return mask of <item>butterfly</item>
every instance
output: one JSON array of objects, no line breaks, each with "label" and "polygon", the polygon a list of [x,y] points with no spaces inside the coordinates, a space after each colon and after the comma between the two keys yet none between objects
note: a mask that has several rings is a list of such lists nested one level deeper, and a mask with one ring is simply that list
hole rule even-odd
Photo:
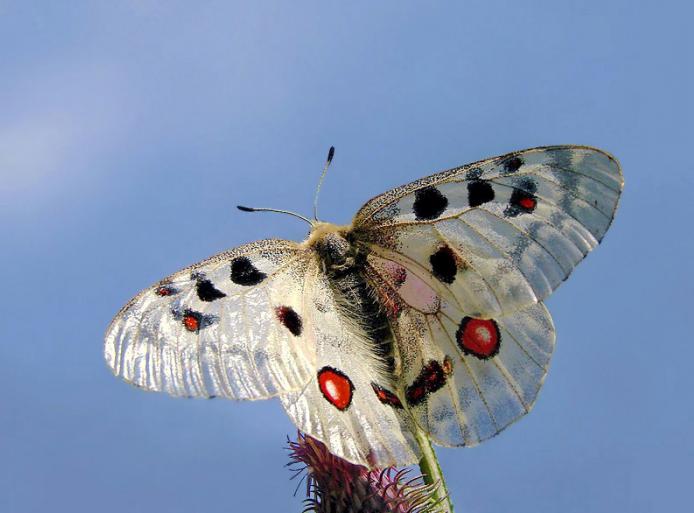
[{"label": "butterfly", "polygon": [[[253,242],[219,254],[175,273],[139,293],[116,314],[105,335],[105,360],[114,374],[143,389],[179,396],[254,400],[278,397],[293,422],[302,431],[324,442],[333,454],[370,468],[412,464],[419,460],[420,452],[415,433],[423,433],[440,446],[472,446],[492,437],[530,411],[545,378],[555,342],[554,324],[543,302],[602,239],[615,214],[624,181],[616,158],[596,148],[569,145],[532,148],[495,157],[434,174],[376,196],[359,210],[349,226],[340,226],[300,216],[312,226],[307,239],[300,243],[275,239]],[[334,153],[332,147],[318,189]]]}]

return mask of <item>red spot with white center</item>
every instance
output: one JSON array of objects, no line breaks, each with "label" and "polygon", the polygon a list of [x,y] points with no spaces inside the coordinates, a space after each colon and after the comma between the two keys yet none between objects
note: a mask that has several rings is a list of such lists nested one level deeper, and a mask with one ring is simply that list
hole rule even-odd
[{"label": "red spot with white center", "polygon": [[348,376],[336,369],[329,367],[323,367],[318,373],[317,377],[319,387],[325,399],[342,412],[347,409],[351,403],[353,394],[354,387]]},{"label": "red spot with white center", "polygon": [[458,344],[464,353],[473,355],[482,359],[486,359],[495,356],[499,351],[501,339],[500,332],[497,323],[491,319],[479,319],[468,317],[463,318],[456,334]]},{"label": "red spot with white center", "polygon": [[195,332],[199,331],[200,327],[200,322],[201,320],[199,314],[193,313],[187,313],[182,317],[183,324],[186,329],[191,332]]}]

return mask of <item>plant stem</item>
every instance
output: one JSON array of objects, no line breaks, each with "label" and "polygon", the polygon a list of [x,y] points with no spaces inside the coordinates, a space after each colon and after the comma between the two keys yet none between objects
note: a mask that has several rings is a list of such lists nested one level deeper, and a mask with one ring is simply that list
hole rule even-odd
[{"label": "plant stem", "polygon": [[453,506],[446,485],[444,477],[434,450],[430,440],[426,434],[418,428],[416,431],[416,437],[422,453],[422,459],[418,462],[425,484],[433,486],[432,499],[436,502],[441,513],[453,513]]}]

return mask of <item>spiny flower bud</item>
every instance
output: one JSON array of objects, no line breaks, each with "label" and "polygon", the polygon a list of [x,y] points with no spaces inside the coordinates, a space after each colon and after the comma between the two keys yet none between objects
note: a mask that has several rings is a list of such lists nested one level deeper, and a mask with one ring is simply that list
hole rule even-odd
[{"label": "spiny flower bud", "polygon": [[289,441],[289,448],[291,461],[288,465],[297,477],[304,472],[307,480],[305,507],[304,512],[325,513],[433,513],[438,511],[437,505],[431,497],[437,485],[424,485],[421,477],[407,479],[410,469],[397,470],[394,466],[384,469],[369,469],[363,466],[353,464],[330,453],[323,443],[305,434],[298,433],[297,442]]}]

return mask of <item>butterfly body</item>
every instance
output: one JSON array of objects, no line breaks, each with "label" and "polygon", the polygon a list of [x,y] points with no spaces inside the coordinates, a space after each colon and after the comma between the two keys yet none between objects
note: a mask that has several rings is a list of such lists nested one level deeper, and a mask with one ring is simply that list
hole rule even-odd
[{"label": "butterfly body", "polygon": [[315,250],[322,263],[322,267],[325,273],[333,276],[337,276],[345,272],[352,270],[357,264],[358,259],[360,255],[359,248],[351,242],[350,234],[351,230],[351,226],[342,226],[324,222],[317,222],[312,228],[308,238],[303,244],[310,249]]},{"label": "butterfly body", "polygon": [[614,215],[622,185],[621,170],[613,157],[599,150],[578,146],[555,146],[515,152],[439,173],[388,192],[367,202],[347,227],[316,221],[304,243],[270,240],[248,244],[191,266],[141,292],[120,311],[107,331],[105,351],[107,363],[116,374],[137,386],[181,396],[257,399],[278,396],[291,419],[301,430],[325,442],[333,454],[370,466],[416,463],[420,453],[415,434],[420,431],[443,446],[472,446],[498,433],[530,410],[544,381],[554,345],[554,330],[551,318],[542,302],[603,237]]}]

